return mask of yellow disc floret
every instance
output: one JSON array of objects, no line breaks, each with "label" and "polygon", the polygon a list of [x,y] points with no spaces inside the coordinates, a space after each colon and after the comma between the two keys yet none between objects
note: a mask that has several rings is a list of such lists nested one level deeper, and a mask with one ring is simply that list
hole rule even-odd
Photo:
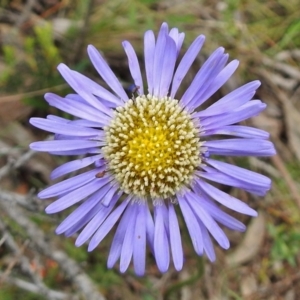
[{"label": "yellow disc floret", "polygon": [[106,146],[102,148],[104,156],[108,163],[108,169],[114,176],[119,183],[121,188],[127,193],[133,194],[139,197],[155,199],[164,199],[172,196],[184,186],[188,185],[191,181],[195,170],[201,162],[200,155],[200,143],[198,130],[192,120],[189,114],[179,105],[177,100],[166,97],[158,99],[150,95],[146,96],[144,95],[136,98],[137,99],[127,101],[123,107],[116,108],[115,114],[109,126],[104,128],[106,135]]}]

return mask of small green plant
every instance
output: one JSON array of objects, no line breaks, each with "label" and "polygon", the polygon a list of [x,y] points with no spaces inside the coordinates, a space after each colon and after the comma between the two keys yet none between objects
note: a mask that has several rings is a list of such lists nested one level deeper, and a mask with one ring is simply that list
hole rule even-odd
[{"label": "small green plant", "polygon": [[295,228],[291,228],[286,224],[281,224],[277,226],[270,224],[268,226],[268,230],[273,240],[273,244],[271,250],[271,259],[275,261],[286,261],[292,266],[296,266],[296,256],[300,250],[300,234],[299,230]]},{"label": "small green plant", "polygon": [[18,47],[10,44],[4,44],[0,50],[3,54],[4,67],[0,75],[0,89],[4,94],[9,95],[22,94],[22,102],[28,105],[42,110],[46,110],[48,106],[40,99],[45,89],[61,85],[63,81],[56,68],[58,64],[62,61],[61,52],[55,43],[53,37],[53,29],[51,24],[46,22],[33,28],[33,34],[20,39]]}]

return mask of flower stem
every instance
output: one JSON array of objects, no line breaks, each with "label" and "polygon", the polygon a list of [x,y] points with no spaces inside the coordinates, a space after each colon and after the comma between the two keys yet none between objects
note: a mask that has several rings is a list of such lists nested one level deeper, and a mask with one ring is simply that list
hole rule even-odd
[{"label": "flower stem", "polygon": [[198,261],[197,259],[198,264],[197,273],[189,278],[185,280],[181,281],[179,281],[176,283],[170,286],[164,293],[164,299],[168,299],[170,295],[174,293],[179,290],[185,286],[190,285],[194,283],[203,276],[204,272],[204,261],[203,257],[199,257]]}]

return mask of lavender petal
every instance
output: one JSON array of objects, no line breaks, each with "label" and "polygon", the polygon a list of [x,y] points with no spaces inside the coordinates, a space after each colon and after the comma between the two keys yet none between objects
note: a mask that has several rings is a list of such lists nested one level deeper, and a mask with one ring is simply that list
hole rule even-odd
[{"label": "lavender petal", "polygon": [[107,218],[104,222],[96,232],[92,238],[89,244],[88,249],[89,252],[94,250],[112,228],[118,220],[128,204],[128,202],[127,201],[123,201]]},{"label": "lavender petal", "polygon": [[202,222],[203,221],[199,220],[199,224],[201,231],[203,239],[204,246],[204,250],[207,256],[211,262],[214,262],[216,259],[216,257],[213,244],[210,237],[208,232],[205,226]]},{"label": "lavender petal", "polygon": [[180,62],[174,75],[174,78],[172,84],[171,92],[170,94],[171,98],[174,98],[177,91],[182,81],[201,49],[203,45],[205,40],[205,36],[201,35],[196,38],[187,51]]},{"label": "lavender petal", "polygon": [[133,260],[135,273],[139,276],[143,276],[145,272],[146,252],[146,228],[147,224],[146,217],[146,210],[148,210],[148,206],[147,206],[143,203],[141,203],[138,207],[138,212],[136,221],[134,238],[133,245]]},{"label": "lavender petal", "polygon": [[236,125],[227,125],[229,126],[224,126],[220,128],[209,130],[201,132],[200,136],[221,135],[227,135],[251,139],[251,138],[262,139],[268,139],[270,135],[268,132],[255,128],[246,126]]},{"label": "lavender petal", "polygon": [[120,272],[123,273],[127,270],[131,260],[133,253],[134,243],[133,245],[134,239],[134,235],[136,226],[137,210],[137,205],[138,204],[134,203],[127,208],[128,210],[129,208],[131,217],[126,227],[126,232],[124,238],[124,240],[122,245],[120,261]]},{"label": "lavender petal", "polygon": [[113,209],[116,202],[120,197],[117,193],[113,198],[109,206],[108,207],[101,204],[101,208],[88,223],[84,229],[82,231],[77,238],[74,244],[78,247],[84,244],[87,240],[91,238],[91,237],[102,225],[105,221],[107,217],[111,212]]},{"label": "lavender petal", "polygon": [[163,215],[163,211],[160,205],[156,205],[154,208],[155,212],[155,223],[154,244],[154,250],[156,262],[159,270],[163,273],[167,271],[169,267],[170,258],[169,249],[169,245],[165,228],[164,223]]},{"label": "lavender petal", "polygon": [[271,156],[276,154],[273,143],[269,141],[265,140],[257,139],[228,139],[224,140],[219,140],[209,141],[204,144],[208,149],[210,155],[217,154],[215,155],[246,156],[254,156],[258,157],[263,156]]},{"label": "lavender petal", "polygon": [[79,140],[56,140],[48,141],[34,142],[29,145],[32,150],[45,152],[58,151],[64,151],[84,149],[101,146],[101,142],[96,141],[92,141],[77,139]]},{"label": "lavender petal", "polygon": [[236,60],[233,60],[226,66],[220,72],[214,80],[210,83],[208,87],[203,94],[199,97],[198,101],[198,105],[200,105],[203,103],[225,84],[235,71],[240,63]]},{"label": "lavender petal", "polygon": [[50,132],[68,135],[82,137],[80,136],[87,137],[97,137],[97,135],[102,131],[100,131],[96,129],[77,126],[76,126],[69,124],[65,124],[62,126],[60,122],[57,122],[50,120],[42,118],[31,118],[29,122],[36,127]]},{"label": "lavender petal", "polygon": [[124,41],[122,44],[127,56],[128,60],[129,67],[131,74],[132,77],[136,86],[139,87],[138,92],[138,93],[143,95],[144,93],[143,86],[143,82],[139,64],[137,56],[134,49],[131,44],[127,41]]},{"label": "lavender petal", "polygon": [[[90,157],[86,157],[81,159],[79,159],[65,163],[54,169],[50,175],[50,178],[53,180],[57,178],[80,169],[88,166],[103,158],[103,154],[98,154],[100,155],[95,155]],[[103,163],[104,165],[104,160]]]},{"label": "lavender petal", "polygon": [[93,45],[89,45],[87,50],[91,61],[97,71],[103,79],[118,96],[123,102],[129,99],[128,98],[128,97],[122,86],[117,78],[101,55]]},{"label": "lavender petal", "polygon": [[90,91],[89,87],[91,80],[85,77],[79,73],[71,70],[65,65],[63,64],[59,64],[57,68],[58,70],[65,79],[69,84],[78,94],[80,96],[91,106],[103,113],[111,117],[112,113],[109,108],[108,108],[101,103]]},{"label": "lavender petal", "polygon": [[[106,208],[102,206],[101,201],[103,193],[104,193],[111,187],[108,185],[106,185],[95,193],[85,201],[68,216],[56,229],[56,234],[61,234],[67,231],[75,225],[80,221],[86,218],[88,214],[92,217],[88,217],[88,222],[89,221],[93,218],[91,213],[90,215],[89,213],[92,211],[94,212],[98,210],[105,209],[107,209]],[[112,204],[112,206],[115,204],[118,199],[118,197],[114,197],[114,204]],[[84,225],[83,223],[82,228]]]},{"label": "lavender petal", "polygon": [[200,69],[193,80],[191,84],[184,94],[181,99],[181,102],[183,106],[187,106],[191,100],[192,100],[209,78],[211,78],[211,74],[214,72],[216,67],[218,66],[224,55],[224,48],[220,47],[213,52]]},{"label": "lavender petal", "polygon": [[57,95],[50,93],[46,93],[44,97],[45,97],[45,99],[50,105],[70,114],[80,118],[95,122],[103,126],[107,125],[109,123],[110,119],[109,117],[105,115],[101,112],[95,109],[89,105],[85,105],[85,104],[73,101],[70,99],[66,98],[62,98]]},{"label": "lavender petal", "polygon": [[167,96],[172,79],[174,71],[177,56],[176,47],[176,46],[172,38],[171,38],[166,37],[166,47],[168,50],[168,55],[165,55],[162,67],[162,71],[160,84],[159,93],[159,97],[163,97]]},{"label": "lavender petal", "polygon": [[249,206],[238,199],[234,197],[229,195],[222,191],[207,183],[200,179],[195,181],[199,186],[204,193],[212,198],[216,201],[225,206],[235,211],[251,216],[255,217],[257,216],[257,212],[251,208]]},{"label": "lavender petal", "polygon": [[92,194],[102,187],[102,185],[106,183],[106,181],[96,178],[91,181],[83,186],[78,188],[79,189],[74,190],[55,201],[51,204],[45,209],[46,213],[51,214],[59,212],[69,207],[82,200],[88,196]]},{"label": "lavender petal", "polygon": [[154,75],[153,77],[154,72],[153,68],[154,68],[155,45],[155,37],[153,31],[149,31],[151,30],[145,32],[144,39],[144,49],[145,67],[147,80],[148,88],[148,92],[149,94],[153,94],[154,84]]},{"label": "lavender petal", "polygon": [[203,253],[203,241],[200,228],[197,220],[193,212],[187,203],[188,200],[177,194],[177,198],[186,224],[189,232],[192,243],[194,247],[195,251],[198,255],[202,255]]},{"label": "lavender petal", "polygon": [[181,236],[178,222],[175,210],[173,204],[169,204],[169,208],[168,213],[169,213],[168,217],[169,221],[170,241],[170,245],[174,264],[175,269],[178,271],[182,270],[183,264],[183,251],[182,247]]},{"label": "lavender petal", "polygon": [[51,186],[45,189],[38,194],[38,197],[42,199],[59,196],[59,195],[69,193],[69,192],[87,184],[95,179],[95,175],[99,172],[99,168],[95,170],[88,171],[84,173],[83,173],[62,181]]},{"label": "lavender petal", "polygon": [[123,243],[125,234],[127,229],[127,225],[132,217],[131,212],[131,210],[127,209],[126,209],[122,217],[118,226],[112,242],[111,246],[107,263],[107,268],[112,268],[120,257]]},{"label": "lavender petal", "polygon": [[[222,248],[227,249],[228,249],[230,245],[227,237],[224,232],[215,221],[211,216],[199,203],[194,193],[192,193],[192,192],[188,194],[188,200],[187,202],[200,220],[201,220],[210,233],[215,239]],[[187,193],[186,196],[187,198]]]}]

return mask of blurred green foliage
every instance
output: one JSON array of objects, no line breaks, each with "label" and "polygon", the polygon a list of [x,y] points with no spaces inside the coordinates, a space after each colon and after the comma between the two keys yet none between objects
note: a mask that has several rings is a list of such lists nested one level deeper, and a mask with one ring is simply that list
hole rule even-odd
[{"label": "blurred green foliage", "polygon": [[[62,60],[58,47],[54,44],[52,28],[48,22],[43,25],[34,27],[34,35],[24,37],[21,50],[17,47],[13,45],[3,45],[2,49],[3,53],[3,59],[6,64],[5,71],[1,73],[0,80],[0,88],[7,92],[24,91],[24,85],[29,85],[29,87],[38,89],[50,86],[58,82],[58,76],[56,67]],[[20,83],[17,86],[16,83]]]},{"label": "blurred green foliage", "polygon": [[43,300],[40,295],[39,295],[22,290],[15,287],[9,286],[5,286],[0,288],[0,299],[5,300],[14,300],[18,299],[27,300]]},{"label": "blurred green foliage", "polygon": [[[76,0],[65,18],[86,21],[82,27],[71,26],[60,42],[54,42],[54,36],[51,19],[33,27],[32,34],[20,37],[16,35],[17,44],[3,44],[2,53],[6,67],[0,74],[0,89],[5,93],[10,94],[27,91],[35,91],[45,88],[51,88],[64,82],[56,70],[56,66],[61,62],[70,62],[75,69],[84,71],[89,65],[85,52],[75,61],[70,60],[77,51],[84,50],[87,44],[92,43],[109,58],[119,56],[125,59],[121,44],[122,40],[127,39],[132,42],[139,56],[142,55],[142,37],[144,32],[150,28],[157,30],[162,21],[166,21],[172,26],[177,26],[181,31],[185,31],[187,44],[201,33],[207,35],[207,42],[202,52],[207,54],[218,46],[222,45],[227,49],[232,57],[242,58],[239,72],[248,80],[251,76],[248,71],[249,62],[259,65],[263,54],[272,56],[281,51],[300,47],[300,37],[298,33],[300,28],[300,6],[298,0],[283,1],[233,0],[211,4],[209,0],[195,1],[190,1],[190,5],[173,5],[155,0],[117,0],[107,1],[95,6],[89,11],[92,1],[86,1]],[[45,109],[44,102],[32,97],[26,97],[25,102],[40,109]],[[77,41],[83,41],[83,49],[76,49]]]},{"label": "blurred green foliage", "polygon": [[271,259],[274,261],[284,261],[288,262],[292,266],[296,267],[296,257],[299,253],[300,247],[300,233],[299,228],[295,228],[288,225],[284,223],[280,224],[281,225],[276,225],[268,224],[268,230],[271,237],[272,237],[273,243],[271,250]]}]

